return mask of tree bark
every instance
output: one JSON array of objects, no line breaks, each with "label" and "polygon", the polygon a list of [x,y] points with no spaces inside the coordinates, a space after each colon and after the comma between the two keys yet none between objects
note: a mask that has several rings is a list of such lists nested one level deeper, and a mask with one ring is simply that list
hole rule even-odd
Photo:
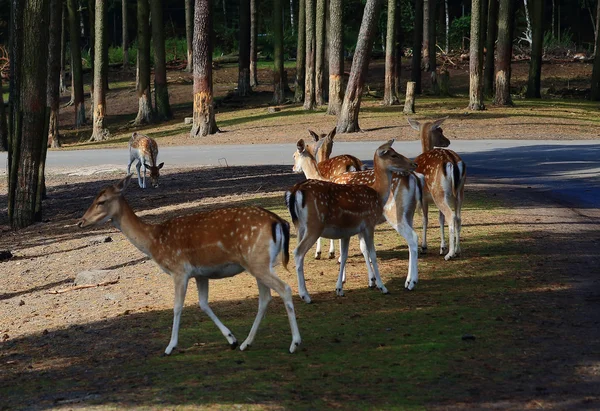
[{"label": "tree bark", "polygon": [[498,0],[489,0],[487,26],[486,48],[487,50],[485,59],[484,80],[484,95],[490,97],[493,95],[494,74],[495,60],[495,44],[497,36],[498,18]]},{"label": "tree bark", "polygon": [[283,41],[282,0],[273,0],[273,13],[272,17],[273,21],[273,33],[274,45],[273,43],[274,55],[273,82],[274,87],[273,104],[281,104],[284,100],[284,93],[285,89],[283,81],[284,78],[283,73],[284,69],[283,46]]},{"label": "tree bark", "polygon": [[430,79],[431,81],[433,94],[439,94],[439,88],[437,80],[436,63],[436,26],[435,22],[436,0],[429,0],[429,17],[428,40],[427,42],[428,52],[425,65],[426,65],[426,69],[430,74]]},{"label": "tree bark", "polygon": [[80,40],[79,34],[80,24],[80,18],[78,4],[77,0],[67,0],[70,28],[69,32],[70,40],[71,62],[72,87],[73,95],[73,103],[75,110],[75,122],[77,128],[85,124],[86,119],[83,84],[83,79]]},{"label": "tree bark", "polygon": [[185,71],[188,72],[193,72],[193,42],[194,20],[194,11],[193,0],[184,0],[185,2],[186,39],[187,51],[187,63]]},{"label": "tree bark", "polygon": [[513,105],[510,93],[510,87],[511,69],[513,30],[512,19],[513,15],[512,11],[513,5],[513,0],[500,0],[499,4],[498,19],[497,65],[495,79],[495,93],[494,104],[498,105],[509,106]]},{"label": "tree bark", "polygon": [[316,36],[315,41],[315,102],[316,106],[320,106],[324,105],[324,79],[325,57],[325,43],[326,39],[325,32],[326,8],[325,5],[327,0],[316,0],[315,31]]},{"label": "tree bark", "polygon": [[411,81],[415,83],[415,94],[421,94],[421,54],[423,38],[423,0],[415,0],[415,10],[413,48],[413,52],[411,68]]},{"label": "tree bark", "polygon": [[249,0],[240,0],[239,46],[239,64],[238,87],[238,96],[247,96],[251,93],[250,78],[250,4]]},{"label": "tree bark", "polygon": [[306,8],[305,6],[306,32],[306,57],[305,86],[304,106],[302,107],[306,110],[311,110],[315,108],[316,101],[315,96],[315,66],[316,52],[315,15],[315,0],[305,0]]},{"label": "tree bark", "polygon": [[194,94],[193,115],[193,125],[190,134],[191,137],[205,136],[209,134],[216,134],[219,130],[216,124],[214,111],[213,98],[212,63],[212,0],[195,0],[194,17],[193,55],[194,67],[193,77],[194,81],[193,90]]},{"label": "tree bark", "polygon": [[105,124],[106,108],[106,92],[104,86],[105,81],[104,79],[107,75],[108,62],[104,59],[104,49],[108,46],[106,40],[106,0],[96,0],[95,11],[95,57],[93,75],[94,90],[93,111],[93,122],[92,135],[88,141],[102,141],[107,140],[110,134]]},{"label": "tree bark", "polygon": [[526,93],[526,97],[531,98],[541,98],[541,75],[542,65],[543,43],[543,30],[544,0],[532,0],[532,4],[533,8],[532,13],[532,44],[529,71],[528,84]]},{"label": "tree bark", "polygon": [[122,4],[122,44],[123,62],[122,69],[126,71],[129,67],[129,51],[128,46],[129,42],[128,27],[128,13],[127,0],[121,0]]},{"label": "tree bark", "polygon": [[134,121],[133,125],[148,124],[153,120],[153,114],[151,94],[150,43],[149,10],[149,4],[148,0],[137,0],[137,38],[138,46],[137,61],[138,79],[137,83],[138,111],[137,117]]},{"label": "tree bark", "polygon": [[305,74],[306,64],[306,25],[305,0],[299,0],[297,40],[296,69],[294,100],[296,102],[302,102],[304,98]]},{"label": "tree bark", "polygon": [[48,70],[47,87],[47,104],[50,108],[50,117],[48,139],[48,146],[54,148],[60,147],[59,122],[60,83],[61,65],[61,38],[62,16],[62,0],[50,0],[49,42]]},{"label": "tree bark", "polygon": [[[591,95],[590,97],[592,101],[600,101],[600,53],[597,52],[595,55],[593,64],[591,84]],[[598,28],[596,36],[596,43],[600,45],[600,28]],[[598,10],[600,13],[600,4]]]},{"label": "tree bark", "polygon": [[481,6],[481,2],[486,0],[472,0],[471,18],[470,47],[470,86],[469,90],[470,100],[468,110],[484,110],[485,108],[483,101],[483,78],[482,74],[483,60],[483,49],[482,36],[481,15],[482,11]]},{"label": "tree bark", "polygon": [[250,86],[255,88],[258,84],[257,71],[257,26],[258,22],[257,15],[257,6],[256,4],[257,0],[250,0]]},{"label": "tree bark", "polygon": [[414,82],[410,81],[411,82],[407,82],[406,92],[405,105],[404,103],[403,113],[406,114],[414,114],[415,112],[414,106],[416,85]]},{"label": "tree bark", "polygon": [[150,0],[150,4],[152,27],[152,42],[154,50],[154,76],[156,117],[160,120],[167,120],[173,117],[172,111],[170,106],[167,79],[164,26],[163,17],[163,7],[162,0]]},{"label": "tree bark", "polygon": [[4,152],[8,150],[8,128],[6,116],[5,105],[3,97],[3,93],[1,92],[2,88],[2,80],[0,75],[0,152]]},{"label": "tree bark", "polygon": [[340,112],[343,100],[343,72],[344,68],[343,51],[343,39],[342,0],[329,0],[330,13],[329,36],[328,34],[329,48],[329,98],[327,114],[336,115]]},{"label": "tree bark", "polygon": [[338,119],[337,128],[337,133],[350,132],[358,132],[360,129],[358,122],[362,93],[363,88],[368,68],[374,38],[382,0],[367,0],[364,10],[350,75],[341,112]]},{"label": "tree bark", "polygon": [[385,56],[385,77],[383,105],[390,106],[398,103],[398,95],[395,93],[396,89],[396,52],[397,50],[395,45],[396,39],[396,30],[398,30],[396,26],[396,0],[388,0],[387,19],[387,26]]},{"label": "tree bark", "polygon": [[430,62],[429,57],[430,49],[429,45],[430,41],[430,26],[434,25],[435,21],[430,18],[431,16],[430,9],[435,9],[435,7],[430,7],[430,3],[434,0],[423,0],[423,27],[422,50],[422,63],[423,69],[427,72],[431,71],[429,67]]},{"label": "tree bark", "polygon": [[398,99],[400,99],[400,80],[402,68],[403,44],[404,37],[403,36],[403,31],[401,25],[401,6],[402,2],[400,0],[396,0],[396,11],[395,13],[396,17],[395,30],[396,34],[395,47],[395,54],[394,58],[395,60],[394,83],[394,92]]},{"label": "tree bark", "polygon": [[66,24],[68,24],[67,20],[66,5],[61,1],[61,34],[60,65],[60,82],[59,89],[61,94],[67,91],[66,80],[65,76],[66,54]]}]

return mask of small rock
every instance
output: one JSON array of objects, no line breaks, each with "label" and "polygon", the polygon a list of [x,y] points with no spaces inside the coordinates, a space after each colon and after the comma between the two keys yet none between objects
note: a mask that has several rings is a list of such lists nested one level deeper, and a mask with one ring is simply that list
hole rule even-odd
[{"label": "small rock", "polygon": [[8,250],[0,250],[0,262],[8,260],[12,258],[13,256],[13,254]]},{"label": "small rock", "polygon": [[102,243],[105,243],[112,242],[112,238],[109,236],[97,236],[99,237],[94,237],[89,240],[90,244],[94,245]]},{"label": "small rock", "polygon": [[477,338],[473,335],[469,334],[466,334],[462,336],[462,340],[464,341],[471,340],[469,341],[473,341]]},{"label": "small rock", "polygon": [[21,306],[25,305],[25,302],[22,300],[19,301],[19,306]]},{"label": "small rock", "polygon": [[189,124],[193,124],[193,117],[185,117],[184,120],[184,124],[189,125]]}]

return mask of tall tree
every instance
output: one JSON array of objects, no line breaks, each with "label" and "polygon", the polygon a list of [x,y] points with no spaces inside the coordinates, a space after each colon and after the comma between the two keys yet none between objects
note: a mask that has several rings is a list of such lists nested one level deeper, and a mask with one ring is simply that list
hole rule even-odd
[{"label": "tall tree", "polygon": [[[436,0],[429,0],[429,18],[425,20],[429,20],[429,26],[427,32],[427,45],[428,51],[425,63],[425,68],[430,74],[430,78],[432,82],[432,87],[435,94],[438,94],[439,88],[437,83],[436,66],[436,26],[435,22]],[[481,0],[486,1],[488,0]],[[425,43],[425,36],[424,41]]]},{"label": "tall tree", "polygon": [[49,0],[29,0],[23,2],[15,1],[11,13],[11,110],[11,133],[10,137],[8,211],[10,224],[14,228],[22,228],[42,219],[43,168],[45,161],[45,142],[47,137],[48,111],[46,105],[49,11]]},{"label": "tall tree", "polygon": [[497,34],[498,6],[498,0],[489,0],[488,11],[486,45],[487,52],[485,58],[484,81],[484,95],[491,97],[493,94],[494,72],[495,62],[495,46]]},{"label": "tall tree", "polygon": [[72,81],[73,103],[75,110],[75,123],[78,128],[84,124],[86,119],[83,84],[83,77],[80,40],[79,32],[80,28],[80,16],[78,4],[77,0],[67,0],[67,5],[69,17],[69,33],[71,57],[71,71]]},{"label": "tall tree", "polygon": [[367,0],[364,10],[350,75],[345,94],[343,105],[338,119],[337,128],[337,133],[350,132],[356,132],[360,131],[358,120],[359,113],[363,88],[368,68],[374,38],[382,0]]},{"label": "tall tree", "polygon": [[152,42],[154,50],[154,78],[156,115],[161,120],[171,119],[173,116],[169,101],[169,97],[167,81],[166,59],[165,46],[165,37],[163,17],[163,5],[162,0],[150,0],[151,17],[152,25]]},{"label": "tall tree", "polygon": [[123,64],[122,69],[128,69],[129,65],[129,55],[128,48],[129,44],[128,31],[128,5],[127,0],[122,0],[122,40],[123,60]]},{"label": "tall tree", "polygon": [[238,87],[238,95],[242,96],[246,96],[251,93],[250,78],[250,25],[250,2],[247,0],[240,0],[239,6],[240,10],[239,37],[239,64]]},{"label": "tall tree", "polygon": [[413,53],[411,67],[411,81],[415,83],[415,94],[421,94],[421,55],[423,39],[423,0],[415,0],[414,21]]},{"label": "tall tree", "polygon": [[187,63],[185,71],[189,72],[193,72],[193,41],[194,19],[194,13],[193,0],[185,0],[185,18],[187,54]]},{"label": "tall tree", "polygon": [[498,23],[498,32],[497,55],[495,82],[495,91],[494,104],[499,105],[511,106],[513,104],[510,93],[511,64],[512,54],[513,28],[512,22],[513,14],[513,0],[499,0]]},{"label": "tall tree", "polygon": [[256,4],[257,0],[250,0],[250,86],[255,88],[258,84],[257,71],[257,51],[258,47],[257,42],[258,39],[257,34],[257,26],[258,22],[257,15],[257,6]]},{"label": "tall tree", "polygon": [[212,23],[213,19],[212,12],[212,0],[195,0],[194,17],[193,56],[194,65],[193,70],[193,77],[194,81],[193,88],[194,97],[193,110],[193,125],[190,134],[191,137],[205,136],[209,134],[216,134],[219,130],[216,125],[213,101],[212,56]]},{"label": "tall tree", "polygon": [[68,17],[66,11],[66,4],[63,2],[61,2],[61,9],[62,13],[61,22],[61,39],[60,62],[60,85],[59,87],[60,93],[67,92],[65,68],[66,64],[66,26],[68,23],[67,19]]},{"label": "tall tree", "polygon": [[306,38],[306,59],[305,82],[305,89],[304,104],[303,108],[306,110],[311,110],[315,108],[315,61],[316,55],[315,12],[315,0],[305,0]]},{"label": "tall tree", "polygon": [[326,8],[326,0],[316,0],[315,27],[315,102],[318,107],[324,105],[324,82],[325,60],[325,43],[326,39],[325,32]]},{"label": "tall tree", "polygon": [[62,6],[62,0],[50,0],[49,35],[49,45],[47,89],[47,104],[50,108],[50,117],[48,137],[48,146],[54,148],[60,147],[59,122],[60,84],[61,60],[61,48]]},{"label": "tall tree", "polygon": [[298,19],[297,49],[296,60],[296,72],[294,100],[296,102],[302,102],[304,98],[305,74],[306,64],[306,37],[305,0],[299,0]]},{"label": "tall tree", "polygon": [[395,57],[396,65],[395,63],[394,81],[395,95],[400,99],[400,90],[401,64],[401,60],[404,53],[403,50],[403,40],[404,40],[402,27],[401,26],[401,8],[402,2],[398,0],[396,2],[396,18],[395,29],[396,33],[395,50]]},{"label": "tall tree", "polygon": [[327,114],[333,115],[337,115],[341,108],[343,100],[343,72],[344,68],[343,51],[343,37],[342,14],[342,0],[329,0],[330,20],[328,37],[329,45],[329,98]]},{"label": "tall tree", "polygon": [[470,93],[469,91],[470,99],[468,110],[483,110],[485,107],[483,101],[483,75],[482,77],[483,59],[482,26],[481,24],[482,10],[481,5],[483,0],[472,0],[471,15],[470,50]]},{"label": "tall tree", "polygon": [[423,28],[422,51],[422,55],[423,67],[425,71],[429,71],[430,57],[429,58],[430,49],[429,45],[430,39],[430,32],[431,26],[435,25],[435,19],[432,20],[430,10],[435,10],[435,6],[430,7],[430,3],[435,0],[423,0]]},{"label": "tall tree", "polygon": [[526,97],[531,98],[541,98],[541,80],[542,60],[543,48],[544,0],[531,0],[532,6],[532,42],[530,63],[529,70],[528,84],[526,93]]},{"label": "tall tree", "polygon": [[7,123],[5,107],[2,90],[2,86],[1,75],[0,78],[0,152],[8,151],[8,127]]},{"label": "tall tree", "polygon": [[94,85],[93,114],[93,122],[92,135],[89,141],[102,141],[108,139],[109,133],[105,123],[106,111],[106,91],[104,87],[105,80],[103,79],[107,76],[108,70],[108,63],[105,57],[104,49],[108,47],[106,40],[106,30],[107,26],[106,17],[106,0],[96,0],[95,9],[95,48],[93,80]]},{"label": "tall tree", "polygon": [[134,125],[145,124],[150,123],[153,118],[153,112],[151,94],[151,77],[150,62],[151,64],[150,49],[149,4],[148,0],[137,0],[137,41],[138,45],[137,62],[138,81],[137,82],[138,112],[136,119],[134,121]]},{"label": "tall tree", "polygon": [[396,26],[396,0],[388,0],[387,19],[387,28],[385,54],[385,80],[383,104],[389,106],[398,103],[399,99],[396,93],[396,87],[395,83],[396,79],[396,64],[399,64],[396,53],[397,49],[395,44],[396,40],[396,32],[398,29]]},{"label": "tall tree", "polygon": [[272,17],[273,25],[273,36],[274,42],[273,46],[274,52],[274,57],[273,80],[274,87],[273,104],[283,104],[285,87],[284,84],[284,78],[283,71],[284,73],[283,39],[283,29],[282,0],[273,0],[273,13]]},{"label": "tall tree", "polygon": [[[597,52],[595,55],[593,64],[591,84],[591,100],[596,101],[600,101],[600,53]],[[596,34],[596,43],[600,45],[600,27]],[[598,7],[598,11],[600,14],[600,3]]]}]

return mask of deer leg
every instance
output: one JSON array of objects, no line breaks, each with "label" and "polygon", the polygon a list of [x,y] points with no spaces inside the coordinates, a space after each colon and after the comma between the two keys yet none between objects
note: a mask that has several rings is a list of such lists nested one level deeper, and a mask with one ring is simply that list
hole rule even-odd
[{"label": "deer leg", "polygon": [[322,238],[319,238],[316,243],[316,246],[315,259],[320,260],[321,258],[322,251],[321,250],[321,242]]},{"label": "deer leg", "polygon": [[335,249],[334,240],[330,240],[329,257],[329,259],[333,259],[335,256]]},{"label": "deer leg", "polygon": [[[445,200],[444,203],[440,204],[438,208],[440,209],[440,226],[443,231],[443,225],[442,224],[445,218],[448,222],[449,232],[449,244],[448,253],[444,256],[445,260],[448,260],[456,256],[455,247],[455,235],[456,229],[455,225],[456,217],[456,213],[450,207]],[[446,245],[444,240],[440,249],[440,254],[444,254],[442,246]],[[441,234],[443,234],[442,230]]]},{"label": "deer leg", "polygon": [[348,256],[349,242],[349,238],[341,238],[340,241],[340,256],[341,260],[339,273],[337,282],[336,287],[336,294],[339,296],[344,296],[343,288],[343,284],[345,281],[345,269]]},{"label": "deer leg", "polygon": [[405,289],[412,290],[418,282],[418,236],[412,227],[404,220],[397,229],[396,227],[397,232],[406,240],[409,250],[409,263],[408,274],[405,283]]},{"label": "deer leg", "polygon": [[366,241],[362,234],[359,234],[359,247],[362,254],[365,260],[367,266],[368,282],[368,288],[374,288],[376,285],[375,277],[373,272],[367,245],[366,246]]},{"label": "deer leg", "polygon": [[[439,213],[440,236],[440,255],[444,255],[446,251],[447,247],[444,230],[445,220],[444,212],[440,210]],[[450,225],[450,220],[449,222],[449,227]]]},{"label": "deer leg", "polygon": [[127,167],[127,175],[131,174],[130,173],[130,169],[132,164],[134,160],[134,159],[130,157]]},{"label": "deer leg", "polygon": [[196,283],[198,291],[199,305],[202,311],[206,313],[219,329],[223,335],[229,343],[231,348],[233,349],[238,345],[237,340],[231,332],[218,318],[211,309],[208,304],[209,285],[208,278],[196,277]]},{"label": "deer leg", "polygon": [[426,254],[427,250],[427,239],[428,217],[428,202],[424,199],[423,198],[422,204],[423,222],[422,235],[421,252]]},{"label": "deer leg", "polygon": [[387,294],[389,292],[381,280],[377,262],[376,252],[374,244],[374,233],[371,231],[367,231],[362,238],[361,241],[364,241],[368,254],[368,259],[366,256],[365,260],[367,264],[368,270],[372,264],[373,275],[371,276],[370,281],[373,281],[373,276],[377,287],[383,294]]},{"label": "deer leg", "polygon": [[455,244],[455,250],[456,254],[460,254],[461,250],[460,245],[460,240],[462,225],[461,215],[462,205],[464,197],[464,186],[462,186],[458,194],[456,201],[456,206],[455,211],[456,215],[455,228],[455,237],[456,235]]},{"label": "deer leg", "polygon": [[298,288],[299,294],[302,300],[310,304],[311,299],[305,285],[304,268],[304,259],[306,254],[319,237],[321,230],[317,233],[313,233],[306,231],[305,234],[298,244],[294,252],[294,256],[298,280]]},{"label": "deer leg", "polygon": [[146,168],[145,164],[142,165],[143,169],[143,188],[146,188]]},{"label": "deer leg", "polygon": [[171,273],[174,281],[174,313],[171,339],[168,346],[165,351],[165,355],[170,355],[172,351],[178,344],[178,330],[179,332],[181,314],[187,289],[188,281],[187,273]]},{"label": "deer leg", "polygon": [[240,345],[240,350],[244,351],[246,349],[251,346],[257,332],[260,324],[266,312],[267,307],[272,298],[271,295],[271,289],[263,283],[257,278],[257,283],[259,291],[259,305],[257,315],[255,319],[251,329],[245,341]]},{"label": "deer leg", "polygon": [[138,178],[138,184],[140,188],[144,188],[143,184],[142,183],[141,175],[140,170],[142,165],[140,161],[138,159],[138,163],[136,165],[137,174]]}]

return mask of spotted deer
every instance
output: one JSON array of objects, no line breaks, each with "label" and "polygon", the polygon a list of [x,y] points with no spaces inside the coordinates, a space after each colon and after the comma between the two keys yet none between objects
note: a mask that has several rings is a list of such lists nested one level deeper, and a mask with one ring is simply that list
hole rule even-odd
[{"label": "spotted deer", "polygon": [[[428,204],[433,201],[439,209],[439,218],[441,242],[440,247],[440,256],[445,254],[445,261],[455,257],[460,253],[461,211],[464,195],[464,187],[466,179],[466,165],[458,154],[446,148],[450,145],[450,140],[444,136],[441,125],[446,118],[439,119],[433,122],[420,123],[412,118],[407,119],[412,128],[419,131],[422,148],[422,153],[414,160],[418,165],[417,171],[425,176],[426,187],[423,202],[423,227],[422,250],[427,251]],[[444,230],[445,221],[448,221],[449,231],[449,249],[446,244]]]},{"label": "spotted deer", "polygon": [[164,352],[168,356],[177,345],[180,320],[189,279],[193,277],[196,281],[200,308],[211,318],[233,348],[237,347],[237,340],[231,332],[217,317],[208,305],[209,280],[231,277],[246,271],[256,278],[259,292],[259,306],[257,315],[247,338],[240,346],[241,351],[247,349],[252,343],[271,298],[271,289],[275,290],[283,299],[292,332],[292,342],[289,350],[292,354],[302,342],[296,321],[291,288],[276,275],[274,268],[280,253],[283,266],[287,269],[289,258],[289,224],[277,215],[258,207],[223,208],[174,218],[158,224],[149,224],[138,218],[122,194],[131,180],[131,174],[116,184],[103,189],[97,196],[78,224],[81,228],[101,224],[109,220],[124,234],[135,247],[154,260],[161,269],[172,277],[175,291],[173,324],[170,342]]},{"label": "spotted deer", "polygon": [[370,187],[363,185],[345,185],[332,183],[327,181],[310,179],[296,185],[286,193],[285,200],[293,222],[297,229],[299,242],[294,252],[300,297],[309,304],[311,299],[305,285],[304,268],[304,256],[320,236],[341,240],[341,258],[339,275],[336,285],[336,295],[343,295],[343,285],[350,237],[358,234],[362,253],[366,262],[370,287],[376,286],[384,293],[388,292],[381,279],[377,263],[374,242],[375,227],[379,222],[390,194],[392,172],[406,172],[414,168],[414,163],[391,148],[393,139],[376,149],[374,157],[374,184]]},{"label": "spotted deer", "polygon": [[[127,166],[127,174],[130,174],[130,168],[133,162],[137,160],[136,168],[137,170],[139,188],[146,188],[146,169],[150,170],[150,179],[153,187],[158,187],[158,181],[160,174],[160,170],[163,167],[164,163],[157,164],[158,150],[158,146],[155,140],[145,135],[134,132],[129,141],[129,162]],[[144,170],[143,178],[141,177],[140,170],[143,165]]]}]

